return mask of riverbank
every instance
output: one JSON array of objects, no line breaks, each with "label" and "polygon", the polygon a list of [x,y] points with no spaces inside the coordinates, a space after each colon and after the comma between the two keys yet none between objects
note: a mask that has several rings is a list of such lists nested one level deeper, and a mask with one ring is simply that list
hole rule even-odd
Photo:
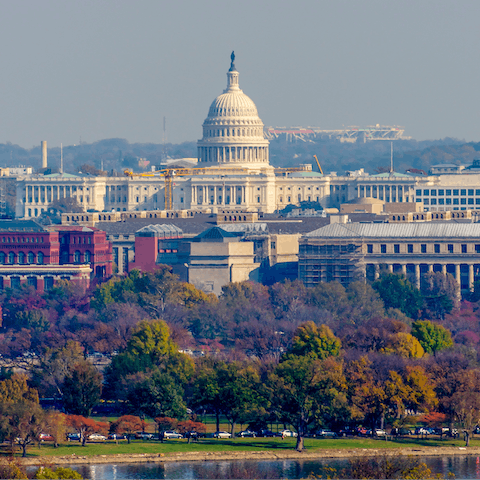
[{"label": "riverbank", "polygon": [[281,452],[268,450],[260,451],[250,451],[200,452],[180,452],[162,453],[95,455],[91,456],[84,456],[75,454],[62,456],[42,456],[26,458],[16,458],[19,462],[26,466],[54,465],[58,466],[67,465],[94,464],[138,463],[161,462],[190,462],[248,460],[254,461],[271,460],[312,460],[326,458],[345,458],[386,455],[391,456],[441,456],[464,455],[480,455],[480,447],[432,447],[377,449],[324,449],[306,450],[300,453],[294,450]]}]

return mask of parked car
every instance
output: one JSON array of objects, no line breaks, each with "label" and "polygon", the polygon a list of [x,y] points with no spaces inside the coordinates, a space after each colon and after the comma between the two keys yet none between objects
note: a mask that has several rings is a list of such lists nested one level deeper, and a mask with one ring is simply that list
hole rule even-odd
[{"label": "parked car", "polygon": [[424,427],[417,427],[414,432],[415,435],[428,435],[430,434],[430,430]]},{"label": "parked car", "polygon": [[297,432],[296,432],[289,430],[282,430],[284,431],[280,432],[282,437],[296,437],[298,436]]},{"label": "parked car", "polygon": [[214,439],[215,438],[231,438],[232,435],[228,432],[222,431],[218,431],[213,434]]},{"label": "parked car", "polygon": [[324,429],[322,429],[317,432],[316,432],[315,436],[321,438],[332,437],[337,437],[337,434],[334,432],[330,430]]},{"label": "parked car", "polygon": [[281,435],[280,433],[271,431],[272,430],[265,429],[263,429],[259,431],[257,435],[259,437],[280,437]]},{"label": "parked car", "polygon": [[378,437],[385,437],[387,434],[385,430],[381,429],[375,429],[374,431],[374,435]]},{"label": "parked car", "polygon": [[163,432],[163,438],[166,439],[179,439],[183,438],[183,436],[177,432],[172,430],[167,431]]},{"label": "parked car", "polygon": [[108,439],[115,440],[119,440],[128,438],[123,434],[109,434],[108,437]]},{"label": "parked car", "polygon": [[107,437],[103,435],[97,434],[96,435],[95,433],[88,436],[88,441],[94,441],[92,442],[101,441],[106,441],[107,439]]},{"label": "parked car", "polygon": [[473,431],[473,434],[480,434],[480,427],[478,426],[476,426]]},{"label": "parked car", "polygon": [[81,435],[77,433],[71,433],[67,435],[67,440],[70,441],[80,441],[81,439]]},{"label": "parked car", "polygon": [[54,437],[52,435],[45,433],[41,433],[39,436],[40,441],[54,441]]},{"label": "parked car", "polygon": [[251,437],[255,438],[257,435],[257,433],[253,431],[246,429],[248,430],[242,431],[238,434],[238,435],[243,438],[246,437]]}]

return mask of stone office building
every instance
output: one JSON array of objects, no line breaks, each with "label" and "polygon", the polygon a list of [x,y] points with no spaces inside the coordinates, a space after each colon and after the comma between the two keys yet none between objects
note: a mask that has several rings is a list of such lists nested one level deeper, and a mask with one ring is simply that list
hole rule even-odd
[{"label": "stone office building", "polygon": [[474,282],[480,278],[480,224],[466,223],[412,223],[390,224],[336,223],[318,229],[307,234],[300,239],[299,252],[299,278],[309,287],[321,282],[338,281],[345,285],[356,280],[367,280],[372,281],[377,278],[382,267],[393,273],[403,273],[419,287],[422,275],[428,272],[452,273],[464,293],[472,288]]}]

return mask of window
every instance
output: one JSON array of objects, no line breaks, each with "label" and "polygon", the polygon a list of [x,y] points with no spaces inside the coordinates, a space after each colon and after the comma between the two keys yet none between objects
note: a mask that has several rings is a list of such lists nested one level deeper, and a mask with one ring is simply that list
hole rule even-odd
[{"label": "window", "polygon": [[37,289],[37,277],[31,276],[29,277],[27,277],[27,284],[30,286],[35,287],[33,288]]},{"label": "window", "polygon": [[16,259],[16,256],[14,252],[9,252],[8,257],[8,263],[10,264],[14,264]]},{"label": "window", "polygon": [[424,205],[429,205],[429,199],[424,199],[423,201]]},{"label": "window", "polygon": [[74,263],[80,263],[81,254],[79,250],[75,251],[74,256]]},{"label": "window", "polygon": [[394,247],[394,253],[399,254],[400,252],[400,246],[399,244],[395,244]]},{"label": "window", "polygon": [[445,203],[445,199],[441,198],[439,198],[438,201],[439,205],[444,205]]},{"label": "window", "polygon": [[475,191],[475,195],[480,196],[480,190],[478,189],[476,190]]},{"label": "window", "polygon": [[425,244],[421,244],[421,253],[427,253],[427,245]]},{"label": "window", "polygon": [[373,244],[367,244],[367,253],[372,254],[373,252]]},{"label": "window", "polygon": [[422,190],[418,189],[416,191],[416,196],[421,196],[421,191]]},{"label": "window", "polygon": [[459,200],[458,198],[454,198],[453,201],[453,205],[459,205]]},{"label": "window", "polygon": [[466,195],[466,189],[461,189],[461,195],[464,196]]},{"label": "window", "polygon": [[435,189],[432,189],[431,192],[431,196],[436,196],[437,192]]},{"label": "window", "polygon": [[453,195],[456,196],[460,195],[459,194],[459,190],[458,189],[454,189],[453,191]]},{"label": "window", "polygon": [[462,205],[466,205],[466,198],[461,198],[460,200],[460,204]]},{"label": "window", "polygon": [[50,290],[53,288],[54,281],[53,277],[44,277],[44,289],[45,291]]},{"label": "window", "polygon": [[381,247],[381,253],[387,253],[387,248],[386,244],[382,244]]},{"label": "window", "polygon": [[414,251],[413,244],[408,244],[407,247],[407,252],[409,253],[413,253]]},{"label": "window", "polygon": [[474,194],[474,190],[472,189],[468,189],[468,194],[469,196],[473,196]]},{"label": "window", "polygon": [[449,196],[452,194],[452,190],[448,189],[446,191],[446,195]]},{"label": "window", "polygon": [[452,204],[452,200],[451,198],[447,198],[445,199],[446,205],[450,205]]},{"label": "window", "polygon": [[276,249],[276,242],[272,241],[271,244],[271,248],[272,250]]},{"label": "window", "polygon": [[467,253],[467,244],[462,244],[461,246],[461,250],[463,254]]},{"label": "window", "polygon": [[44,264],[44,254],[41,252],[39,252],[37,256],[37,264]]},{"label": "window", "polygon": [[468,198],[468,205],[473,205],[474,203],[474,199],[472,198]]},{"label": "window", "polygon": [[435,205],[437,204],[437,200],[436,198],[432,198],[431,201],[431,205]]},{"label": "window", "polygon": [[430,195],[429,194],[429,190],[427,189],[423,191],[423,195],[426,196]]},{"label": "window", "polygon": [[0,264],[5,264],[5,262],[6,256],[4,252],[0,252]]},{"label": "window", "polygon": [[440,244],[435,244],[434,247],[434,252],[438,254],[439,252],[440,254]]},{"label": "window", "polygon": [[91,261],[91,252],[87,250],[86,252],[85,250],[84,257],[84,262],[86,263],[90,263]]},{"label": "window", "polygon": [[14,288],[19,288],[20,286],[20,277],[11,277],[11,287]]},{"label": "window", "polygon": [[480,253],[480,244],[476,244],[475,247],[475,253]]},{"label": "window", "polygon": [[18,263],[22,265],[26,264],[25,263],[25,259],[26,257],[24,252],[20,252],[18,255]]},{"label": "window", "polygon": [[438,195],[441,196],[443,196],[445,194],[443,189],[439,189],[438,191]]},{"label": "window", "polygon": [[454,251],[454,245],[452,244],[448,244],[448,253],[453,253]]}]

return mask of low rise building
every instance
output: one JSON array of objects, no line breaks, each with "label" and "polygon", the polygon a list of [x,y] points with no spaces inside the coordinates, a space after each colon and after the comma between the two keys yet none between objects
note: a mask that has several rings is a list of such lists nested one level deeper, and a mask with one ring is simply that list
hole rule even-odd
[{"label": "low rise building", "polygon": [[67,279],[88,287],[91,278],[106,278],[112,274],[112,258],[111,245],[106,239],[106,234],[98,229],[86,227],[64,227],[54,226],[44,227],[31,220],[22,221],[0,220],[0,284],[2,288],[13,287],[26,283],[41,291],[51,288],[57,279]]},{"label": "low rise building", "polygon": [[428,223],[400,223],[396,224],[382,223],[336,223],[320,228],[305,235],[299,241],[299,278],[309,287],[321,282],[338,281],[345,286],[356,280],[373,280],[377,278],[382,267],[391,272],[404,274],[420,288],[422,274],[429,272],[451,273],[457,281],[461,290],[465,292],[471,290],[474,282],[480,278],[480,223],[450,223],[430,222]]}]

